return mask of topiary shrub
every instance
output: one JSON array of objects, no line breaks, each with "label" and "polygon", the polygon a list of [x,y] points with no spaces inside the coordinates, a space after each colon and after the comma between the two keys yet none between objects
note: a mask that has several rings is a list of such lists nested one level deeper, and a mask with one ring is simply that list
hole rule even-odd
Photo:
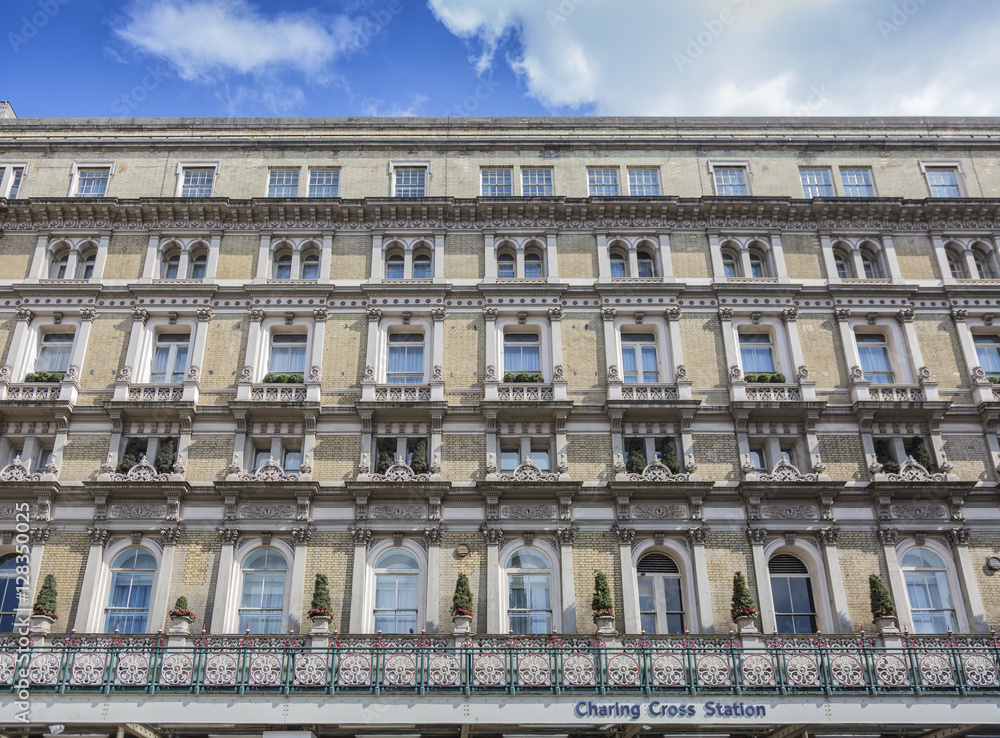
[{"label": "topiary shrub", "polygon": [[874,445],[877,462],[883,466],[885,473],[898,473],[900,469],[900,465],[892,456],[888,442],[884,440],[876,440]]},{"label": "topiary shrub", "polygon": [[126,443],[125,450],[116,471],[123,474],[139,463],[139,458],[144,454],[145,446],[137,439],[129,439]]},{"label": "topiary shrub", "polygon": [[595,620],[599,617],[614,617],[613,603],[611,594],[606,575],[602,571],[595,574],[595,588],[592,600],[592,604],[593,616]]},{"label": "topiary shrub", "polygon": [[332,606],[329,589],[328,579],[326,575],[321,573],[317,573],[315,578],[314,589],[310,609],[307,614],[308,618],[323,617],[332,617]]},{"label": "topiary shrub", "polygon": [[188,607],[188,602],[185,596],[177,597],[174,607],[170,610],[168,614],[171,618],[180,617],[190,618],[192,621],[196,619],[196,615]]},{"label": "topiary shrub", "polygon": [[465,573],[459,573],[457,580],[453,600],[453,605],[451,610],[453,616],[462,616],[473,617],[473,598],[468,577]]},{"label": "topiary shrub", "polygon": [[878,618],[895,616],[895,607],[893,599],[888,589],[879,575],[872,574],[869,576],[870,594],[870,603],[873,620],[877,620]]},{"label": "topiary shrub", "polygon": [[677,474],[680,470],[680,463],[677,452],[675,439],[672,437],[666,437],[661,440],[660,447],[660,459],[662,464],[669,468],[671,472]]},{"label": "topiary shrub", "polygon": [[644,451],[645,445],[642,439],[631,439],[628,445],[626,463],[626,470],[630,473],[641,473],[647,465]]},{"label": "topiary shrub", "polygon": [[153,464],[158,473],[168,473],[172,471],[175,460],[176,441],[172,438],[161,439],[160,447]]},{"label": "topiary shrub", "polygon": [[429,467],[427,456],[427,443],[426,439],[419,439],[414,446],[410,467],[414,472],[419,474],[428,472]]},{"label": "topiary shrub", "polygon": [[376,473],[383,475],[394,462],[396,449],[396,441],[394,438],[380,439],[377,448]]},{"label": "topiary shrub", "polygon": [[278,373],[268,372],[263,378],[263,383],[276,383],[280,384],[285,383],[292,383],[301,384],[304,380],[303,374],[299,373]]},{"label": "topiary shrub", "polygon": [[48,617],[57,620],[58,616],[56,612],[57,608],[57,599],[56,580],[53,574],[47,574],[42,585],[39,589],[33,607],[33,614],[35,615]]},{"label": "topiary shrub", "polygon": [[750,592],[745,578],[742,572],[735,572],[733,582],[733,588],[731,617],[734,621],[740,617],[756,617],[758,613],[756,606]]},{"label": "topiary shrub", "polygon": [[923,438],[918,436],[912,438],[905,448],[907,455],[913,457],[915,461],[925,468],[930,472],[934,472],[938,471],[937,463],[927,447]]},{"label": "topiary shrub", "polygon": [[51,371],[38,371],[36,372],[28,373],[23,380],[26,382],[47,382],[56,383],[62,381],[64,374],[63,372]]}]

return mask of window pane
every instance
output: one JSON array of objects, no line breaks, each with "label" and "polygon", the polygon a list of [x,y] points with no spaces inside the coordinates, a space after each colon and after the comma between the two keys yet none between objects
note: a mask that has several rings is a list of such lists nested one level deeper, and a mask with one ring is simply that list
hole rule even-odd
[{"label": "window pane", "polygon": [[297,197],[298,191],[299,170],[295,169],[287,170],[271,170],[269,179],[268,194],[269,197]]},{"label": "window pane", "polygon": [[489,197],[508,197],[512,195],[512,170],[507,168],[500,169],[482,169],[482,195]]},{"label": "window pane", "polygon": [[425,197],[426,172],[425,168],[410,167],[412,168],[400,168],[395,170],[395,196],[400,197]]},{"label": "window pane", "polygon": [[534,168],[532,169],[522,169],[522,195],[527,197],[546,196],[553,196],[553,187],[552,170],[547,168]]},{"label": "window pane", "polygon": [[634,169],[630,168],[628,171],[630,183],[630,194],[634,196],[656,196],[660,195],[660,188],[659,183],[658,170],[651,168],[638,168]]},{"label": "window pane", "polygon": [[623,257],[616,255],[611,257],[610,265],[611,269],[611,278],[626,278],[626,270],[625,261]]},{"label": "window pane", "polygon": [[619,193],[618,174],[618,169],[592,169],[588,170],[588,176],[589,192],[590,196],[617,196]]},{"label": "window pane", "polygon": [[105,168],[78,169],[77,196],[85,196],[100,197],[106,194],[107,187],[110,174],[109,170]]},{"label": "window pane", "polygon": [[639,606],[640,612],[651,612],[655,610],[654,588],[654,582],[652,578],[639,576],[638,581]]},{"label": "window pane", "polygon": [[800,169],[801,182],[803,187],[804,196],[808,198],[819,197],[832,197],[835,195],[830,170],[825,168]]},{"label": "window pane", "polygon": [[665,608],[666,612],[683,612],[681,589],[681,580],[677,578],[664,578]]},{"label": "window pane", "polygon": [[927,168],[926,173],[931,192],[931,197],[940,197],[951,198],[960,197],[960,193],[957,170],[953,168]]},{"label": "window pane", "polygon": [[310,170],[309,197],[338,197],[339,185],[339,170],[333,169],[321,170]]},{"label": "window pane", "polygon": [[416,256],[413,261],[413,279],[431,279],[431,261],[429,256]]},{"label": "window pane", "polygon": [[721,167],[714,170],[716,187],[716,194],[720,196],[744,196],[748,194],[746,175],[746,170],[742,167]]},{"label": "window pane", "polygon": [[735,256],[729,253],[724,253],[722,257],[725,278],[735,278],[739,276],[739,270]]},{"label": "window pane", "polygon": [[514,257],[509,254],[501,254],[498,258],[497,269],[498,267],[498,278],[511,279],[516,278],[516,262]]},{"label": "window pane", "polygon": [[845,197],[874,197],[875,193],[870,169],[858,168],[840,168],[843,189]]},{"label": "window pane", "polygon": [[214,178],[214,169],[185,169],[181,193],[181,197],[211,197]]}]

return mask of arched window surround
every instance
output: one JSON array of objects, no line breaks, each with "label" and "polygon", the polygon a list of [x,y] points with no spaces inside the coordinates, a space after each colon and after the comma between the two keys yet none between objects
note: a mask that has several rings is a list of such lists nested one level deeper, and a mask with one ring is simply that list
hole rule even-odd
[{"label": "arched window surround", "polygon": [[[779,271],[775,253],[768,238],[759,236],[736,237],[726,236],[719,240],[718,247],[719,255],[716,264],[719,271],[716,275],[716,279],[744,279],[748,278],[761,279],[774,279],[778,276]],[[734,263],[735,275],[726,275],[723,257],[727,254],[731,255]],[[759,259],[759,263],[763,274],[755,274],[755,259]]]},{"label": "arched window surround", "polygon": [[779,316],[761,316],[756,324],[749,316],[735,316],[732,321],[733,336],[737,350],[737,359],[741,369],[745,374],[748,370],[743,364],[740,339],[742,335],[755,334],[769,335],[773,354],[773,358],[776,372],[784,373],[788,382],[795,382],[791,351],[787,335],[787,329]]},{"label": "arched window surround", "polygon": [[[690,552],[681,542],[668,537],[663,539],[662,545],[657,545],[654,540],[645,539],[636,544],[632,551],[632,571],[637,572],[639,562],[643,557],[652,553],[662,553],[668,556],[677,564],[681,577],[685,628],[692,633],[703,633],[708,624],[701,622],[699,597],[705,596],[696,588],[694,563]],[[638,591],[637,587],[634,605],[635,613],[639,613]]]},{"label": "arched window surround", "polygon": [[[322,273],[322,250],[318,241],[310,236],[301,238],[278,238],[271,243],[270,254],[270,263],[268,271],[268,278],[272,280],[311,280],[325,277]],[[318,277],[304,277],[304,260],[307,255],[315,255],[319,258]],[[284,264],[288,271],[288,276],[279,276],[279,262],[281,258],[285,259]]]},{"label": "arched window surround", "polygon": [[99,574],[95,588],[97,595],[92,600],[92,608],[87,618],[89,632],[100,633],[105,631],[105,613],[109,601],[112,578],[112,565],[121,554],[130,549],[140,548],[152,555],[156,563],[156,567],[149,599],[149,612],[147,621],[146,632],[155,634],[164,623],[167,605],[166,601],[168,593],[161,590],[161,575],[163,563],[162,559],[163,549],[153,539],[144,536],[137,545],[131,538],[126,538],[111,544],[104,550]]},{"label": "arched window surround", "polygon": [[[608,239],[609,279],[660,279],[664,272],[658,239],[646,236],[618,236]],[[615,256],[621,259],[622,265],[621,274],[617,273],[610,265]],[[651,267],[651,274],[643,274],[641,261],[647,261]],[[642,254],[646,255],[647,259],[639,259]]]},{"label": "arched window surround", "polygon": [[896,551],[897,559],[900,563],[900,578],[903,579],[904,597],[895,597],[897,610],[903,622],[910,624],[909,630],[913,632],[912,621],[912,614],[902,566],[903,559],[907,553],[916,548],[924,548],[928,549],[938,556],[944,563],[947,578],[951,597],[954,604],[955,614],[959,632],[964,633],[972,632],[968,614],[968,607],[958,574],[954,558],[954,552],[948,547],[927,536],[921,544],[914,538],[908,538],[901,541],[896,545]]},{"label": "arched window surround", "polygon": [[[208,269],[210,246],[203,238],[196,237],[192,238],[170,238],[161,244],[159,250],[159,262],[155,274],[156,279],[200,280],[209,278]],[[195,276],[195,261],[198,257],[204,259],[203,276]],[[168,259],[176,258],[177,267],[176,276],[169,276],[168,270]]]},{"label": "arched window surround", "polygon": [[[46,262],[40,276],[45,279],[62,280],[89,280],[98,278],[100,245],[93,237],[80,237],[78,238],[60,238],[50,243],[46,249]],[[92,273],[90,277],[84,277],[85,262],[88,258],[92,260]],[[60,263],[65,265],[60,268]],[[62,275],[58,274],[61,269]]]},{"label": "arched window surround", "polygon": [[[248,558],[261,549],[270,548],[277,550],[284,558],[287,566],[283,593],[281,625],[278,630],[279,633],[287,633],[293,620],[298,624],[300,613],[289,613],[292,589],[293,569],[295,561],[294,549],[281,539],[273,538],[266,544],[260,536],[247,541],[236,552],[233,558],[233,565],[230,576],[230,597],[224,604],[224,612],[220,613],[226,628],[226,632],[233,633],[238,632],[239,614],[243,585],[243,566]],[[220,603],[216,603],[215,607],[219,609]]]},{"label": "arched window surround", "polygon": [[670,335],[670,325],[666,319],[658,316],[651,316],[647,314],[642,323],[636,323],[634,317],[629,315],[618,315],[614,320],[616,355],[620,367],[624,367],[625,363],[623,357],[623,335],[630,333],[653,333],[656,337],[656,347],[659,376],[658,383],[671,383],[676,381],[676,362],[671,352]]},{"label": "arched window surround", "polygon": [[429,622],[428,617],[437,618],[437,613],[426,613],[428,563],[426,550],[412,538],[404,537],[398,547],[392,537],[374,543],[367,553],[365,586],[361,604],[364,614],[364,633],[374,633],[374,610],[376,590],[376,563],[381,556],[395,548],[400,548],[413,555],[416,559],[418,564],[416,601],[417,605],[417,633],[422,628],[429,632],[436,632],[437,628],[436,622]]},{"label": "arched window surround", "polygon": [[551,328],[546,317],[529,315],[522,325],[515,316],[499,316],[496,322],[497,354],[499,365],[497,369],[500,381],[502,381],[504,371],[504,337],[506,332],[517,333],[535,333],[539,334],[540,350],[540,368],[543,378],[543,382],[551,382],[553,374]]},{"label": "arched window surround", "polygon": [[[497,240],[494,247],[497,261],[497,279],[528,279],[534,281],[547,279],[552,272],[547,245],[545,239],[532,236],[522,237],[505,236]],[[513,257],[513,276],[501,272],[499,266],[502,255],[508,255]],[[528,276],[532,263],[540,264],[540,275]],[[529,254],[537,256],[537,260],[530,262],[526,259]]]},{"label": "arched window surround", "polygon": [[[838,255],[843,257],[847,265],[848,277],[842,277],[835,271],[827,275],[830,280],[850,279],[854,280],[889,279],[892,275],[885,250],[885,246],[878,237],[864,236],[855,237],[837,236],[831,244],[831,261],[827,265],[836,268],[836,262],[833,256]],[[875,273],[869,275],[866,270],[866,258],[874,267]]]},{"label": "arched window surround", "polygon": [[[818,629],[825,633],[838,633],[835,614],[829,609],[832,598],[822,554],[812,543],[797,538],[790,545],[785,539],[774,539],[764,546],[765,572],[770,593],[770,576],[767,566],[773,557],[782,554],[788,554],[800,560],[807,568],[811,584]],[[776,632],[776,621],[773,606],[773,592],[770,597],[772,606],[771,612],[765,614],[763,628],[764,632]],[[758,587],[763,585],[758,581]]]},{"label": "arched window surround", "polygon": [[[413,237],[405,238],[395,237],[385,241],[382,246],[382,270],[383,280],[393,282],[403,280],[425,280],[434,279],[437,266],[435,262],[435,243],[430,239],[423,237]],[[415,265],[414,260],[418,257],[427,257],[428,261],[429,276],[416,277],[415,272]],[[390,259],[398,260],[401,256],[402,262],[397,269],[401,268],[401,276],[389,277],[389,269]]]},{"label": "arched window surround", "polygon": [[498,559],[500,587],[499,598],[500,620],[505,632],[509,629],[509,616],[508,612],[509,590],[507,571],[507,561],[518,550],[524,548],[534,549],[548,559],[550,566],[550,601],[553,628],[557,632],[562,632],[562,616],[560,555],[556,546],[545,539],[534,538],[529,546],[522,536],[506,542],[500,549]]},{"label": "arched window surround", "polygon": [[386,315],[380,322],[378,328],[378,342],[376,360],[376,376],[378,384],[386,384],[389,364],[389,335],[395,333],[422,333],[424,338],[423,349],[423,384],[427,383],[431,375],[431,365],[434,354],[434,328],[432,316],[413,316],[409,318],[409,322],[405,323],[401,316]]}]

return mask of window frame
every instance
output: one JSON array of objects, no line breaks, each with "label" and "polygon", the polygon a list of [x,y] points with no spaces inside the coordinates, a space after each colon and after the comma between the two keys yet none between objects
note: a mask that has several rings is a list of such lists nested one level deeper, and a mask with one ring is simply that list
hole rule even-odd
[{"label": "window frame", "polygon": [[963,593],[953,551],[929,537],[922,544],[918,543],[915,538],[908,538],[899,542],[896,546],[896,552],[900,575],[903,579],[904,596],[896,599],[897,608],[905,608],[905,614],[912,627],[911,632],[915,631],[908,587],[902,562],[906,555],[915,548],[926,548],[938,556],[944,564],[944,568],[954,608],[955,619],[957,626],[956,633],[969,633],[971,626],[969,617],[968,604]]},{"label": "window frame", "polygon": [[[389,163],[390,187],[390,197],[395,198],[408,199],[412,199],[430,196],[429,191],[431,180],[431,162],[429,161],[392,161]],[[397,193],[397,173],[403,170],[417,170],[422,169],[424,173],[423,184],[423,192],[418,195],[401,195]],[[404,184],[403,187],[413,187],[417,185],[408,185]]]},{"label": "window frame", "polygon": [[[309,361],[311,350],[311,336],[307,330],[296,329],[295,325],[287,325],[283,323],[274,325],[267,333],[267,339],[265,344],[266,360],[263,364],[265,368],[264,374],[270,373],[281,374],[302,374],[304,379],[308,371]],[[290,347],[301,343],[303,350],[303,366],[302,370],[289,369],[285,370],[276,370],[271,367],[274,357],[275,339],[290,336],[304,336],[304,341],[287,342]]]},{"label": "window frame", "polygon": [[[995,377],[1000,378],[1000,334],[993,332],[987,332],[983,330],[974,329],[972,333],[973,345],[979,366],[984,372],[987,377]],[[991,370],[986,369],[989,362],[983,362],[983,355],[980,351],[980,344],[982,343],[985,349],[993,349],[996,353],[995,360],[996,370]],[[988,341],[980,339],[992,339]]]},{"label": "window frame", "polygon": [[[841,186],[844,197],[852,198],[865,199],[874,198],[879,196],[874,177],[874,172],[870,166],[839,166],[838,171]],[[854,182],[848,183],[845,179],[846,173],[858,173],[856,172],[864,173],[869,181],[868,183],[860,183]],[[870,188],[872,194],[848,194],[849,190],[855,188]]]},{"label": "window frame", "polygon": [[[713,186],[713,192],[716,197],[753,197],[752,178],[752,172],[749,160],[720,160],[718,161],[709,161],[708,166]],[[719,183],[719,170],[742,170],[744,182],[745,192],[741,194],[737,193],[726,193],[720,192],[720,187],[734,187],[732,183]]]},{"label": "window frame", "polygon": [[[788,544],[783,537],[770,540],[764,547],[765,567],[769,569],[770,560],[776,555],[785,554],[795,556],[804,564],[810,577],[817,624],[817,628],[824,633],[836,632],[835,620],[836,616],[833,606],[833,596],[827,579],[823,555],[813,542],[797,537],[792,544]],[[773,622],[763,624],[765,631],[776,632],[776,617]],[[770,573],[768,569],[768,586],[770,591]]]},{"label": "window frame", "polygon": [[[116,161],[74,161],[71,166],[69,191],[67,196],[72,198],[83,197],[91,197],[98,198],[109,197],[111,182],[116,170]],[[81,170],[97,170],[99,169],[107,169],[107,175],[104,192],[99,195],[87,194],[81,194],[78,192],[81,178]]]},{"label": "window frame", "polygon": [[[661,350],[659,332],[651,325],[634,325],[624,324],[619,328],[618,332],[622,371],[622,379],[625,384],[663,384],[664,364],[661,358]],[[626,369],[626,345],[635,345],[643,348],[635,350],[634,355],[636,369],[633,373],[637,376],[633,382],[629,382],[627,378],[630,372]],[[652,381],[645,378],[650,372],[646,370],[646,354],[645,347],[652,347],[655,368],[655,377]],[[632,335],[652,336],[650,341],[626,341],[626,337]]]},{"label": "window frame", "polygon": [[[919,164],[927,188],[929,199],[958,199],[968,197],[964,169],[960,160],[921,160]],[[931,172],[950,171],[954,173],[956,195],[945,195],[935,194],[935,187],[941,187],[931,182]]]},{"label": "window frame", "polygon": [[[301,167],[284,167],[277,166],[268,168],[268,178],[265,196],[272,199],[276,198],[280,199],[295,198],[299,197],[299,190],[301,178]],[[275,174],[294,175],[294,183],[275,183]],[[293,194],[275,194],[276,188],[294,189]]]},{"label": "window frame", "polygon": [[[800,557],[786,551],[781,551],[772,554],[767,560],[768,572],[768,583],[770,587],[775,621],[775,633],[794,635],[814,635],[819,629],[819,616],[817,599],[812,575],[807,564]],[[790,612],[779,612],[775,590],[775,578],[790,580],[806,580],[809,599],[812,609],[808,611],[799,612],[795,610],[794,595],[789,583]],[[772,572],[770,568],[773,561],[780,556],[787,556],[796,559],[805,568],[805,573],[788,573]],[[798,632],[793,621],[793,631],[781,630],[778,626],[779,618],[789,618],[795,620],[802,617],[810,618],[810,624],[807,631]]]},{"label": "window frame", "polygon": [[[672,559],[679,569],[680,575],[684,627],[692,633],[704,632],[705,627],[712,625],[701,622],[699,608],[700,597],[697,590],[698,584],[695,580],[696,572],[690,553],[681,542],[670,537],[665,537],[660,545],[648,538],[636,543],[631,553],[632,561],[632,571],[638,580],[638,563],[643,557],[655,553],[663,554]],[[641,611],[639,601],[638,584],[636,584],[634,606],[641,626]]]},{"label": "window frame", "polygon": [[266,545],[260,537],[253,540],[234,556],[231,582],[233,582],[233,593],[227,604],[229,611],[226,621],[230,633],[246,633],[244,628],[241,632],[240,625],[244,584],[244,566],[248,559],[262,549],[272,549],[282,555],[286,564],[280,621],[275,634],[287,633],[291,615],[289,611],[294,564],[294,552],[283,540],[273,539]]},{"label": "window frame", "polygon": [[[555,173],[553,167],[537,166],[521,167],[521,192],[523,197],[551,197],[555,196]],[[539,184],[534,182],[527,182],[526,177],[532,177],[535,172],[548,172],[548,182]],[[537,187],[546,188],[550,191],[546,194],[540,194],[532,192],[529,194],[528,189]]]},{"label": "window frame", "polygon": [[[24,184],[25,179],[29,170],[29,161],[21,161],[19,162],[0,162],[0,197],[7,199],[17,199]],[[20,171],[20,176],[17,180],[15,190],[15,173]]]},{"label": "window frame", "polygon": [[[71,324],[67,326],[65,321],[60,325],[50,324],[39,326],[35,336],[35,344],[33,357],[29,357],[28,365],[32,368],[26,370],[24,374],[41,371],[66,372],[72,363],[79,326]],[[50,335],[71,335],[72,339],[69,343],[69,349],[66,360],[66,369],[45,369],[39,368],[45,341],[45,337]],[[72,332],[65,329],[72,328]]]},{"label": "window frame", "polygon": [[[385,340],[386,344],[384,369],[382,377],[386,385],[419,385],[426,384],[428,355],[428,335],[421,325],[408,325],[393,325],[385,331]],[[399,372],[390,372],[390,357],[392,353],[393,344],[392,337],[398,335],[419,335],[423,338],[420,343],[421,357],[421,367],[419,381],[408,381],[411,376],[416,376],[416,372],[405,371]],[[403,353],[404,357],[409,357],[409,352],[404,350],[412,344],[400,342],[404,349]],[[401,382],[391,382],[390,377],[402,376],[405,380]],[[416,346],[415,342],[411,345]]]},{"label": "window frame", "polygon": [[[480,168],[480,196],[485,197],[514,197],[514,186],[513,167],[507,166],[484,166]],[[486,182],[489,175],[501,175],[506,173],[507,181]],[[494,188],[498,190],[507,187],[507,192],[492,191]]]},{"label": "window frame", "polygon": [[[111,559],[108,567],[109,571],[109,582],[107,594],[103,608],[103,619],[102,632],[107,633],[117,632],[126,633],[150,633],[150,626],[154,625],[152,621],[155,616],[152,612],[159,567],[159,560],[150,549],[141,545],[132,545],[120,551]],[[115,592],[115,584],[119,574],[124,572],[138,572],[151,572],[150,578],[144,626],[143,630],[119,630],[116,622],[114,629],[110,619],[113,612],[122,612],[143,609],[138,607],[118,606],[112,606],[111,600]],[[152,569],[132,569],[116,568],[115,563],[121,558],[132,551],[140,551],[148,555],[153,559],[154,565]],[[134,586],[134,579],[129,587],[130,593]]]},{"label": "window frame", "polygon": [[[828,166],[799,166],[800,181],[804,198],[809,199],[813,199],[819,197],[836,197],[836,189],[833,178],[832,168]],[[807,180],[809,173],[825,173],[827,180],[826,182],[808,182]],[[822,194],[810,191],[822,187],[829,187],[829,194]]]},{"label": "window frame", "polygon": [[[308,167],[309,177],[307,188],[307,198],[340,198],[340,192],[339,194],[341,167]],[[335,182],[331,183],[314,183],[314,174],[319,174],[321,173],[333,173]],[[313,189],[319,187],[331,187],[335,188],[335,194],[330,195],[326,194],[315,194]]]},{"label": "window frame", "polygon": [[[587,166],[587,175],[588,197],[617,197],[621,196],[621,176],[620,167],[616,166]],[[595,175],[601,173],[613,174],[613,181],[595,181]],[[608,189],[613,188],[614,192],[595,192],[595,189],[605,188]]]},{"label": "window frame", "polygon": [[[176,179],[174,196],[178,198],[191,198],[195,199],[215,197],[220,171],[220,162],[216,161],[196,161],[188,162],[178,162],[176,166]],[[212,170],[211,192],[207,195],[184,195],[185,181],[185,173],[189,170]]]},{"label": "window frame", "polygon": [[[191,365],[194,333],[196,329],[188,325],[166,325],[156,325],[151,328],[151,353],[148,363],[149,368],[147,378],[150,384],[179,384],[183,382]],[[154,370],[157,354],[160,347],[160,337],[167,335],[180,335],[183,329],[187,329],[186,357],[183,368],[180,372],[180,379],[176,381],[170,381],[156,382],[153,377],[157,374]],[[176,349],[180,348],[181,343],[169,343],[164,345],[168,348],[168,367],[170,367],[171,358],[176,366]],[[166,375],[173,376],[179,372],[168,368],[165,372]]]},{"label": "window frame", "polygon": [[[18,611],[26,608],[29,603],[21,603],[18,594],[19,586],[17,582],[18,576],[17,571],[19,555],[16,551],[12,550],[0,555],[0,633],[13,633],[18,624]],[[10,566],[9,570],[4,570],[4,566]],[[4,608],[12,605],[12,610]],[[6,626],[9,618],[9,628]]]},{"label": "window frame", "polygon": [[[658,197],[662,195],[662,186],[659,167],[655,166],[637,166],[626,168],[629,195],[633,197]],[[654,181],[650,183],[644,182],[637,183],[633,181],[633,174],[643,174],[652,172]],[[655,187],[656,192],[636,192],[636,189],[650,188]]]},{"label": "window frame", "polygon": [[160,610],[168,593],[160,591],[162,567],[162,551],[145,535],[137,545],[129,538],[118,541],[110,545],[102,554],[99,573],[87,614],[88,621],[87,625],[91,633],[105,633],[106,615],[112,592],[113,576],[112,566],[119,556],[130,549],[140,548],[153,557],[156,567],[150,590],[147,620],[145,633],[155,633],[162,623],[161,619],[165,613]]},{"label": "window frame", "polygon": [[[862,326],[855,326],[852,332],[855,345],[859,359],[859,364],[865,377],[865,381],[877,385],[892,385],[906,382],[900,382],[900,368],[893,359],[894,353],[894,347],[891,335],[886,326],[881,326],[877,324],[866,329]],[[880,336],[882,340],[882,346],[885,350],[885,357],[890,368],[892,372],[878,371],[865,372],[861,349],[862,342],[857,339],[862,336]],[[869,380],[869,374],[878,377],[888,374],[891,381],[883,382]],[[875,344],[871,341],[867,343]]]},{"label": "window frame", "polygon": [[561,591],[561,577],[559,553],[547,539],[534,538],[529,546],[522,536],[506,542],[500,549],[498,559],[500,578],[499,607],[501,624],[509,631],[511,624],[510,620],[509,601],[510,594],[509,577],[512,570],[506,565],[513,554],[522,549],[540,553],[550,564],[548,570],[519,569],[515,571],[547,571],[549,578],[549,604],[551,616],[551,627],[545,632],[536,635],[549,635],[554,632],[563,633]]},{"label": "window frame", "polygon": [[416,575],[415,616],[415,635],[428,625],[426,621],[427,575],[428,564],[426,554],[422,547],[409,537],[404,537],[398,547],[392,539],[386,539],[372,546],[367,556],[366,565],[366,596],[362,599],[365,615],[365,626],[368,632],[376,632],[376,613],[378,579],[380,572],[377,564],[380,558],[393,550],[400,549],[413,556],[417,563]]}]

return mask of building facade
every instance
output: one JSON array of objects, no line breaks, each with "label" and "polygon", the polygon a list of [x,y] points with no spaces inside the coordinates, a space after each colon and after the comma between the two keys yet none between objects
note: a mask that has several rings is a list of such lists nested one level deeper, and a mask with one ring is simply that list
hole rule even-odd
[{"label": "building facade", "polygon": [[[1000,402],[1000,147],[995,119],[537,119],[25,120],[0,118],[0,630],[0,684],[18,699],[0,702],[0,723],[40,735],[61,722],[70,734],[255,735],[283,729],[325,735],[577,735],[602,729],[622,733],[803,734],[998,735],[1000,648],[990,628],[1000,621],[1000,508],[997,497]],[[58,619],[19,639],[19,624],[48,574],[56,578]],[[893,596],[899,627],[872,625],[868,575],[879,575]],[[734,573],[744,573],[760,617],[733,635]],[[615,621],[598,634],[591,607],[597,572],[609,579]],[[333,619],[328,632],[308,619],[317,573],[328,578]],[[475,605],[469,634],[452,620],[452,594],[464,573]],[[180,596],[198,618],[188,633],[167,615]]]}]

